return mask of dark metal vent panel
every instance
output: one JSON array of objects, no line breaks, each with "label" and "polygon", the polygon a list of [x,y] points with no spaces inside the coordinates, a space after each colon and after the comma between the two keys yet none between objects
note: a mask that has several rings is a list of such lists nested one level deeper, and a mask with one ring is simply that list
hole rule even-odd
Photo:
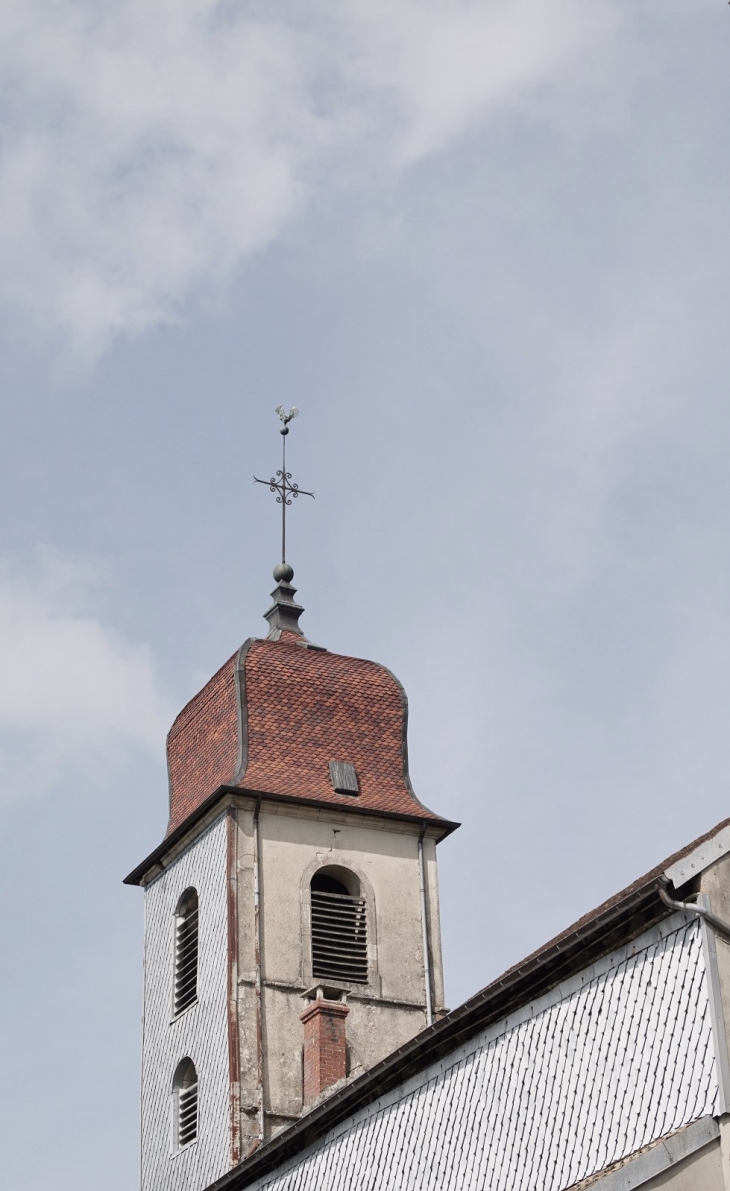
[{"label": "dark metal vent panel", "polygon": [[339,761],[329,761],[330,778],[335,792],[342,794],[359,795],[359,784],[354,766],[350,763]]},{"label": "dark metal vent panel", "polygon": [[367,984],[368,976],[366,900],[349,896],[312,890],[311,895],[312,930],[313,977]]}]

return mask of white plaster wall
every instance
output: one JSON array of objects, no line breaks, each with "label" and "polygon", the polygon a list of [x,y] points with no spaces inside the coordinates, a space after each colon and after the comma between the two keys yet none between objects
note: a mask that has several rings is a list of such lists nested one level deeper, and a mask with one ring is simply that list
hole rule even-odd
[{"label": "white plaster wall", "polygon": [[[328,810],[315,813],[268,805],[260,813],[262,876],[262,943],[264,979],[308,987],[312,984],[308,939],[309,890],[307,873],[318,864],[345,866],[363,877],[373,891],[375,915],[369,915],[368,935],[375,980],[371,994],[415,1005],[425,1004],[417,826],[374,823],[361,816],[340,814]],[[302,907],[308,924],[303,927]],[[431,928],[439,930],[438,918]],[[439,971],[438,989],[443,985]],[[440,961],[440,944],[435,950]]]},{"label": "white plaster wall", "polygon": [[[145,892],[145,971],[142,1085],[142,1191],[201,1191],[229,1168],[229,1081],[227,1011],[227,874],[226,819],[224,814],[196,839]],[[199,894],[199,962],[197,1003],[173,1022],[172,1017],[174,914],[181,892],[193,885]],[[199,1092],[199,1123],[198,1140],[173,1156],[171,1141],[171,1091],[173,1075],[180,1059],[188,1055],[197,1066]]]},{"label": "white plaster wall", "polygon": [[253,1186],[274,1191],[444,1191],[563,1191],[690,1122],[717,1112],[718,1091],[702,945],[697,922],[679,914],[613,954],[509,1018],[490,1027],[468,1043],[334,1129],[301,1156]]},{"label": "white plaster wall", "polygon": [[[260,811],[263,1042],[267,1134],[302,1112],[302,993],[313,984],[310,957],[310,878],[320,864],[343,866],[359,875],[368,901],[368,931],[372,979],[368,985],[351,985],[346,1029],[351,1068],[370,1067],[426,1027],[425,994],[418,860],[418,826],[374,819],[335,808],[314,808],[263,802]],[[237,803],[238,958],[242,1153],[246,1151],[257,1130],[256,1016],[254,1003],[253,836],[254,798]],[[427,837],[425,841],[434,954],[436,1005],[443,1004],[435,846]]]},{"label": "white plaster wall", "polygon": [[[418,857],[418,826],[375,820],[326,808],[317,810],[265,803],[260,810],[263,1019],[266,1111],[274,1128],[302,1112],[302,992],[315,982],[311,972],[310,879],[320,865],[342,866],[359,875],[368,904],[368,931],[370,978],[368,985],[350,985],[346,1028],[351,1068],[372,1066],[426,1027],[422,929]],[[253,931],[250,885],[239,879],[239,951],[241,976],[251,979],[253,954],[246,941]],[[249,813],[240,811],[239,874],[249,863]],[[255,1055],[254,1020],[241,1005],[242,1051]],[[242,1072],[243,1107],[252,1105],[252,1081]],[[440,939],[434,949],[439,965],[435,986],[441,998]],[[251,1117],[243,1111],[242,1131],[248,1134]],[[439,931],[438,914],[431,930]],[[435,880],[435,851],[431,876]]]}]

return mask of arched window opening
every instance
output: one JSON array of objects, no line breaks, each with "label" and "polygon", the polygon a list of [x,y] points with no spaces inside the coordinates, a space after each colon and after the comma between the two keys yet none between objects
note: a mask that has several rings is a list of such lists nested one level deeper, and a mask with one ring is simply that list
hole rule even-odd
[{"label": "arched window opening", "polygon": [[360,896],[359,882],[353,873],[338,867],[319,869],[311,879],[311,921],[313,977],[357,983],[368,983],[367,931],[367,909],[365,899]]},{"label": "arched window opening", "polygon": [[179,1150],[196,1139],[198,1132],[198,1083],[196,1070],[191,1058],[184,1058],[177,1067],[173,1081],[173,1117],[174,1149]]},{"label": "arched window opening", "polygon": [[177,1016],[197,1000],[197,991],[199,936],[199,917],[198,896],[195,889],[191,888],[183,893],[177,907],[175,919],[175,961],[174,984],[174,1012]]}]

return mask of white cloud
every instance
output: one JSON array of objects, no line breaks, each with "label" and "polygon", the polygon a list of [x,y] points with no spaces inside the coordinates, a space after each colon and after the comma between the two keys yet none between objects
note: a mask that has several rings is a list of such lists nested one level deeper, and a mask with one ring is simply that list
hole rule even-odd
[{"label": "white cloud", "polygon": [[609,1],[554,0],[549,6],[533,0],[417,0],[320,2],[303,27],[298,9],[269,9],[265,18],[243,5],[212,0],[9,0],[4,9],[0,70],[4,145],[0,159],[0,296],[48,326],[64,329],[83,348],[96,351],[115,332],[133,333],[170,318],[196,285],[218,281],[247,254],[268,244],[305,203],[316,176],[332,182],[340,150],[349,157],[359,144],[396,167],[440,148],[479,119],[508,106],[523,106],[548,83],[564,82],[565,70],[608,33],[613,19]]},{"label": "white cloud", "polygon": [[409,162],[440,149],[476,121],[510,107],[525,105],[545,83],[554,82],[559,71],[614,29],[614,14],[607,4],[587,5],[570,0],[547,4],[534,0],[491,0],[487,3],[462,2],[446,3],[441,0],[370,0],[365,4],[351,0],[347,10],[359,52],[355,56],[365,86],[391,93],[400,109],[401,124],[397,147],[401,161]]},{"label": "white cloud", "polygon": [[91,568],[57,556],[45,555],[38,573],[21,575],[7,567],[0,571],[0,712],[0,802],[11,802],[48,788],[61,771],[111,761],[131,746],[162,753],[165,734],[173,716],[160,686],[149,650],[130,644],[81,608],[92,573]]}]

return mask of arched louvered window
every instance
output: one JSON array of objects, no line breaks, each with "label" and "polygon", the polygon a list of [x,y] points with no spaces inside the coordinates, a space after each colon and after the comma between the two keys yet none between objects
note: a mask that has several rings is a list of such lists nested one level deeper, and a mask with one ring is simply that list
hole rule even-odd
[{"label": "arched louvered window", "polygon": [[173,1144],[176,1151],[196,1140],[198,1132],[198,1080],[195,1066],[190,1058],[184,1058],[177,1067],[173,1081]]},{"label": "arched louvered window", "polygon": [[365,899],[361,897],[358,879],[347,870],[335,867],[319,869],[311,879],[311,928],[313,976],[317,978],[358,983],[368,983],[367,932],[367,908]]},{"label": "arched louvered window", "polygon": [[196,1001],[197,995],[199,936],[199,919],[198,896],[194,887],[184,892],[178,903],[175,918],[174,1004],[174,1014],[178,1015]]}]

